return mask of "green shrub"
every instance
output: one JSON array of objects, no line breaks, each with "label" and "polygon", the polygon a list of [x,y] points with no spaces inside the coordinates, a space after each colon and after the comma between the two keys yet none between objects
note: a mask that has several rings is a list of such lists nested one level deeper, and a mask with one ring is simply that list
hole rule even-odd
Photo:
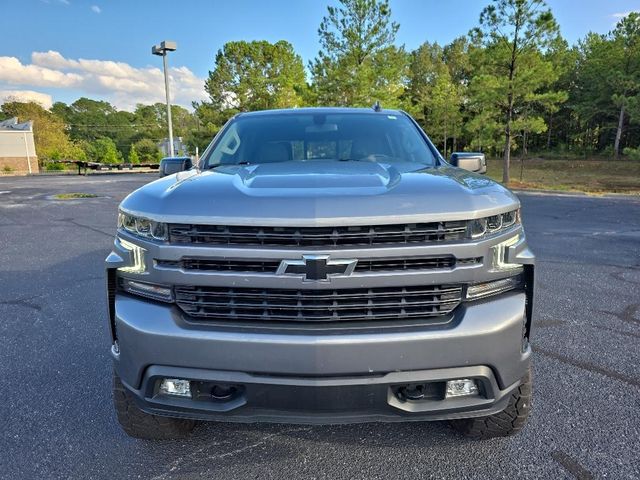
[{"label": "green shrub", "polygon": [[139,158],[142,163],[154,163],[158,162],[162,155],[157,145],[152,140],[148,139],[142,139],[135,143],[135,149]]},{"label": "green shrub", "polygon": [[131,145],[129,153],[128,158],[130,164],[139,164],[140,162],[139,156],[134,145]]},{"label": "green shrub", "polygon": [[608,145],[610,146],[606,146],[601,152],[601,154],[605,157],[611,158],[615,156],[615,154],[614,149],[612,145]]},{"label": "green shrub", "polygon": [[45,166],[46,171],[61,171],[65,170],[65,165],[61,163],[53,162],[47,162]]},{"label": "green shrub", "polygon": [[2,170],[3,170],[4,173],[11,173],[13,172],[13,168],[7,165],[5,165]]},{"label": "green shrub", "polygon": [[637,161],[640,161],[640,148],[636,148],[636,149],[628,147],[623,150],[623,154],[629,158],[629,159]]},{"label": "green shrub", "polygon": [[107,137],[103,137],[95,140],[90,147],[90,157],[95,161],[107,164],[115,164],[121,162],[121,155],[112,139]]}]

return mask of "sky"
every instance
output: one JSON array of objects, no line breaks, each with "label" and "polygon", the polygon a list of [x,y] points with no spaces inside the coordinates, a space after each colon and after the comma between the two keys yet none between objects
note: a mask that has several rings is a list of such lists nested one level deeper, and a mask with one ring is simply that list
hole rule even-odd
[{"label": "sky", "polygon": [[[120,109],[132,110],[136,104],[165,101],[161,57],[151,56],[151,46],[163,40],[177,41],[178,50],[169,54],[172,101],[188,108],[192,102],[206,99],[203,82],[214,65],[215,54],[227,41],[264,39],[273,42],[283,39],[291,42],[306,64],[316,56],[319,48],[317,30],[328,4],[335,4],[337,0],[154,0],[0,0],[0,103],[9,97],[37,101],[47,108],[55,101],[70,103],[82,96],[109,101]],[[477,25],[480,12],[489,0],[390,0],[393,19],[401,25],[395,42],[410,50],[427,41],[445,44]],[[605,33],[612,29],[617,21],[630,11],[640,11],[640,0],[546,0],[560,25],[562,35],[572,44],[590,32]]]}]

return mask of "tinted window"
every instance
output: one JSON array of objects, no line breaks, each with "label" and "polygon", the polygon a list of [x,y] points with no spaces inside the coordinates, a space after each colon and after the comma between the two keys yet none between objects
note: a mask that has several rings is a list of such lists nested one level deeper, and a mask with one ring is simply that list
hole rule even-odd
[{"label": "tinted window", "polygon": [[406,162],[435,165],[434,155],[414,124],[404,115],[390,115],[382,113],[348,113],[334,114],[286,113],[238,117],[228,124],[213,148],[204,160],[203,165],[210,167],[222,164],[251,164],[293,161],[332,160],[341,161],[370,161],[383,163]]}]

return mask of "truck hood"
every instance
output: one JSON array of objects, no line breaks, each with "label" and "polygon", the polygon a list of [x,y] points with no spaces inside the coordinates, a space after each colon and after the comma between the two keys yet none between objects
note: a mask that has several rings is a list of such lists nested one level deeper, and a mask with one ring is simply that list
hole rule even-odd
[{"label": "truck hood", "polygon": [[136,190],[123,200],[121,208],[129,213],[168,223],[184,223],[279,226],[323,226],[421,222],[470,219],[503,212],[519,207],[519,200],[510,191],[486,177],[448,166],[426,168],[416,164],[388,164],[368,162],[309,161],[291,161],[279,163],[221,166],[211,170],[202,171],[194,169],[159,179]]}]

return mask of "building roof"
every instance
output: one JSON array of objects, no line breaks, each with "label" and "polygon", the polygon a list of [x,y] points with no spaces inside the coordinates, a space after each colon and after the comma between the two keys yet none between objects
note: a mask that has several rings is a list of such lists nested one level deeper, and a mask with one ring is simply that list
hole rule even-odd
[{"label": "building roof", "polygon": [[30,121],[19,123],[17,117],[14,117],[6,120],[0,121],[0,131],[32,131],[32,121]]}]

